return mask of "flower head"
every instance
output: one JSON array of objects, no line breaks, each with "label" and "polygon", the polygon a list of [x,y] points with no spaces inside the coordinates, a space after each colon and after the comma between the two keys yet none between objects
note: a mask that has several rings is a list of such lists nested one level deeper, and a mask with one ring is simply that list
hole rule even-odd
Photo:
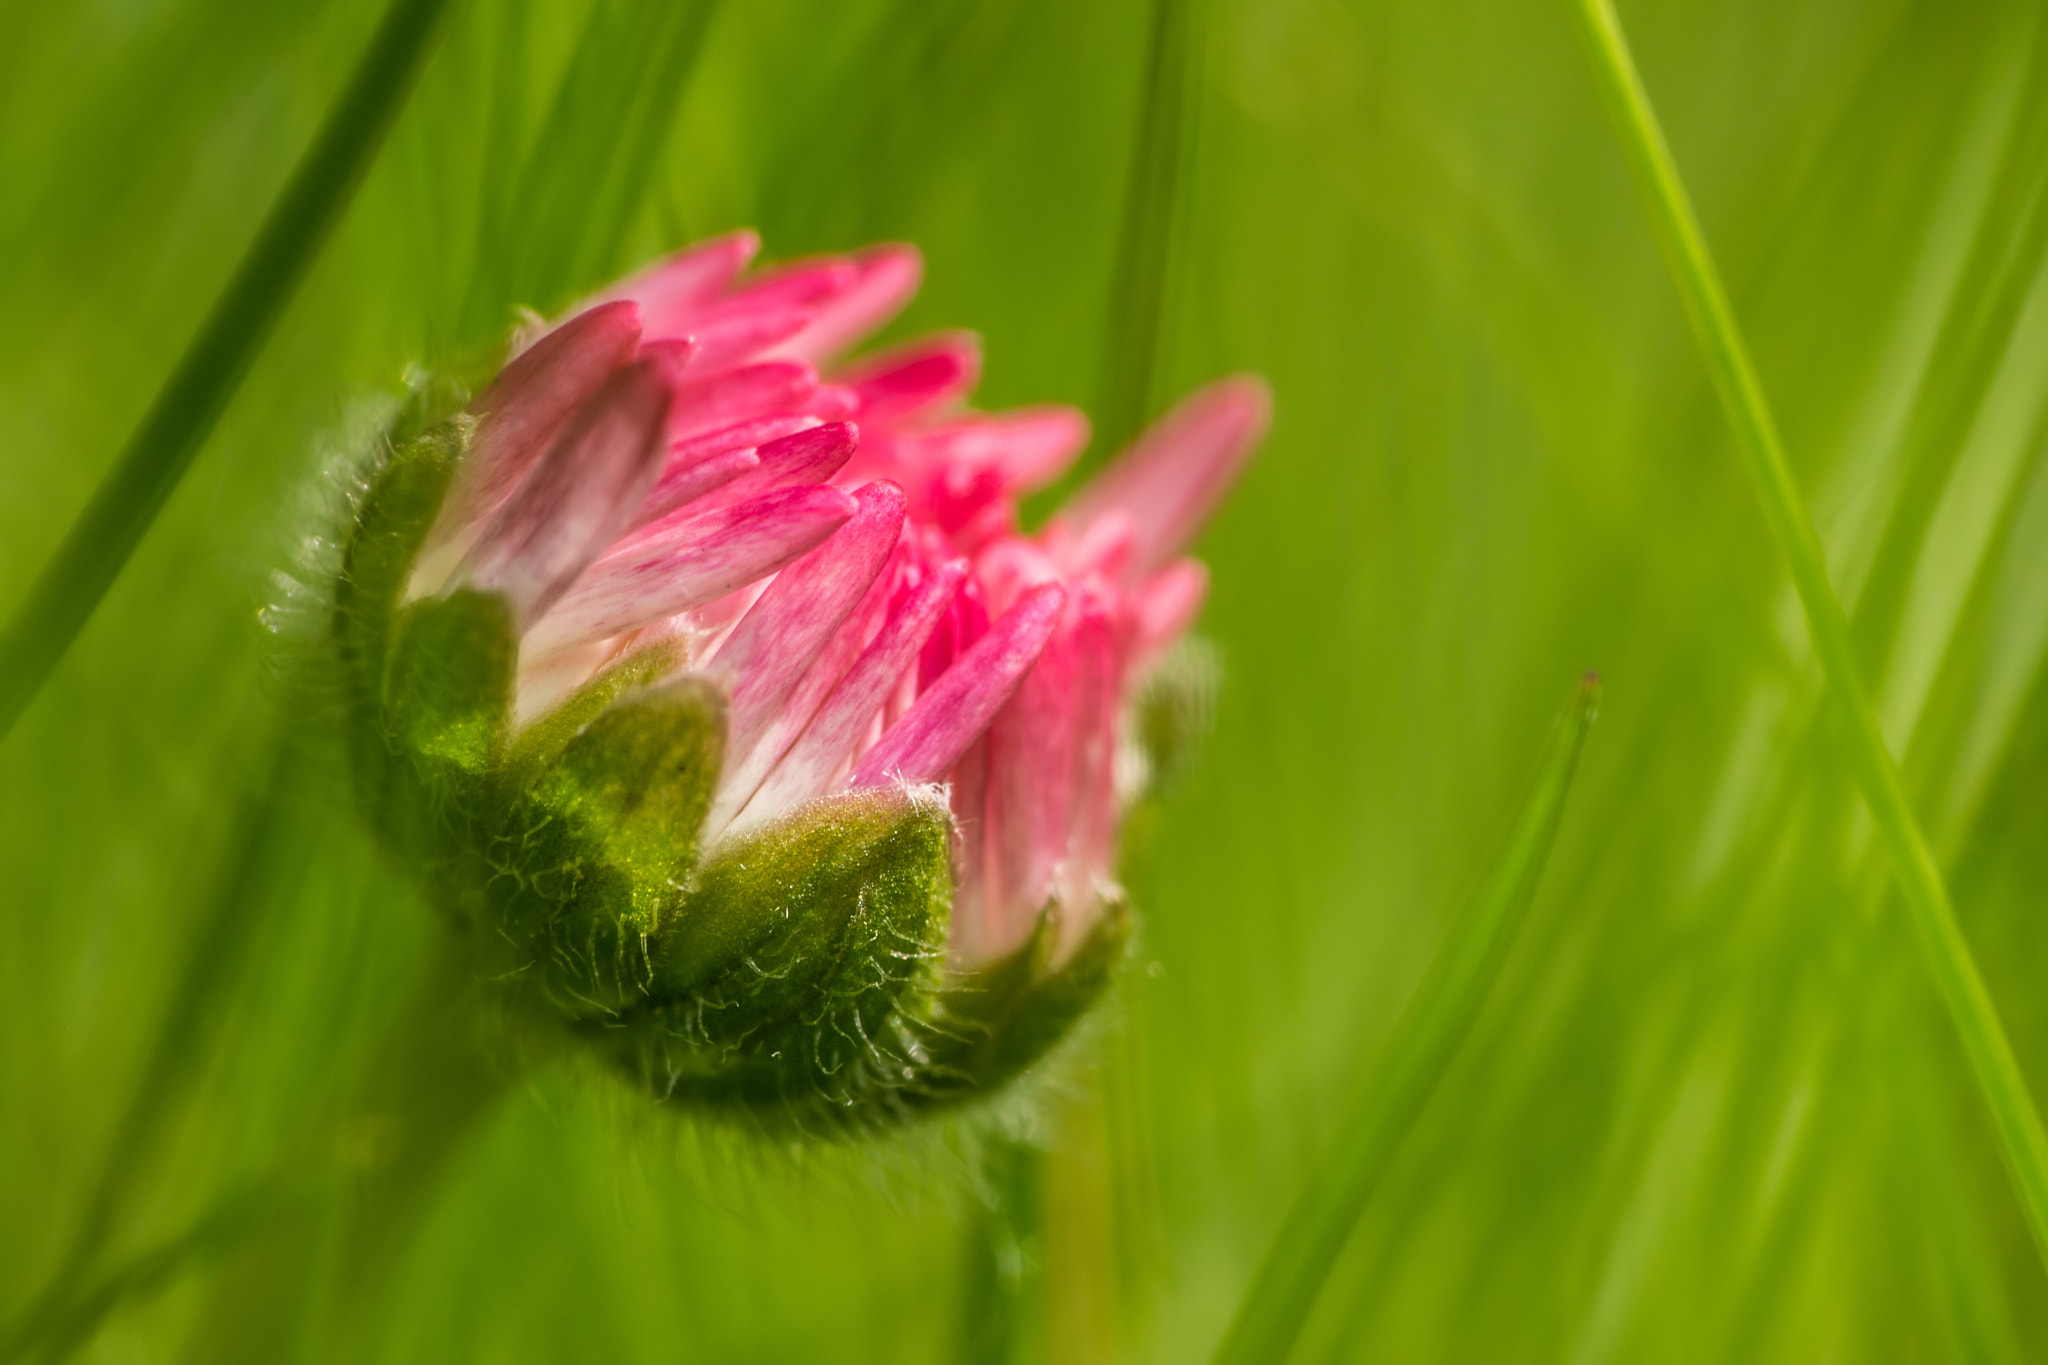
[{"label": "flower head", "polygon": [[844,364],[839,354],[893,315],[916,289],[921,266],[910,248],[884,247],[743,276],[756,241],[740,233],[693,247],[608,290],[532,338],[462,410],[394,445],[357,514],[333,617],[354,703],[357,773],[371,819],[476,943],[480,957],[665,1095],[813,1124],[871,1124],[985,1091],[1031,1064],[1097,995],[1120,949],[1127,916],[1114,881],[1118,822],[1130,795],[1133,686],[1200,609],[1205,572],[1181,554],[1257,442],[1267,415],[1262,385],[1234,378],[1200,392],[1154,427],[1034,536],[1018,529],[1018,498],[1057,479],[1087,442],[1086,420],[1064,407],[985,415],[964,406],[981,368],[974,338],[952,333]]}]

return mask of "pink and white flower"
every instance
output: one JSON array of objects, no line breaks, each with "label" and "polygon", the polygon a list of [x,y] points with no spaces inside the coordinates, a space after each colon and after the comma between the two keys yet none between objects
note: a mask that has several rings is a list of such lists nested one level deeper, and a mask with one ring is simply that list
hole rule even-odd
[{"label": "pink and white flower", "polygon": [[740,232],[690,248],[609,289],[530,341],[474,403],[471,448],[411,574],[411,600],[461,585],[503,595],[520,631],[514,720],[530,724],[631,650],[657,638],[675,642],[688,669],[717,679],[729,697],[724,759],[701,837],[712,849],[837,790],[945,783],[958,833],[951,956],[969,968],[1016,950],[1048,912],[1069,949],[1113,897],[1121,806],[1119,762],[1135,680],[1188,628],[1205,598],[1206,571],[1183,553],[1248,459],[1268,421],[1268,395],[1256,378],[1228,378],[1189,397],[1079,491],[1035,534],[1019,529],[1018,500],[1062,477],[1089,439],[1086,418],[1065,406],[983,414],[965,406],[981,370],[977,340],[951,332],[850,362],[841,355],[891,318],[915,293],[922,267],[914,249],[891,245],[744,274],[758,242]]}]

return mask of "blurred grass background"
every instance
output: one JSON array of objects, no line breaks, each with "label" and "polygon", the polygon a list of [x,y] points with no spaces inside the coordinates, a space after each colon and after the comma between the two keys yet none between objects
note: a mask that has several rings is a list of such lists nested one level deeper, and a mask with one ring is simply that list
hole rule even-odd
[{"label": "blurred grass background", "polygon": [[[2026,1360],[2048,1352],[2048,1296],[1959,1052],[1929,988],[1824,708],[1801,624],[1596,98],[1565,3],[1214,0],[1167,16],[1179,118],[1147,123],[1153,4],[469,0],[354,204],[176,501],[0,758],[0,1322],[27,1306],[68,1253],[129,1095],[167,1065],[177,1079],[149,1149],[124,1166],[107,1258],[151,1249],[289,1161],[425,963],[425,914],[370,855],[326,773],[293,768],[271,787],[279,646],[257,619],[307,534],[323,448],[406,364],[491,343],[522,303],[545,309],[672,244],[751,224],[779,257],[902,237],[926,250],[928,285],[895,334],[964,323],[987,340],[986,406],[1053,399],[1147,410],[1225,369],[1261,369],[1277,392],[1275,436],[1203,544],[1217,583],[1205,621],[1226,669],[1215,737],[1190,779],[1133,843],[1142,950],[1109,1018],[1045,1093],[1016,1359],[1182,1361],[1211,1351],[1297,1187],[1513,812],[1554,713],[1582,668],[1601,669],[1607,695],[1548,878],[1494,1000],[1353,1240],[1297,1354],[1301,1360]],[[1855,622],[1872,686],[2023,1064],[2048,1085],[2048,682],[2048,16],[2026,3],[1667,1],[1622,12],[1751,340]],[[535,1072],[462,1158],[351,1357],[399,1361],[956,1360],[980,1350],[992,1175],[973,1135],[944,1130],[859,1153],[761,1151],[659,1114],[569,1064]],[[98,0],[0,11],[0,609],[12,607],[173,363],[377,21],[366,1]],[[183,1359],[233,1297],[224,1238],[106,1317],[81,1359]],[[190,1029],[157,1046],[196,951],[214,972]],[[245,917],[207,938],[224,895]]]}]

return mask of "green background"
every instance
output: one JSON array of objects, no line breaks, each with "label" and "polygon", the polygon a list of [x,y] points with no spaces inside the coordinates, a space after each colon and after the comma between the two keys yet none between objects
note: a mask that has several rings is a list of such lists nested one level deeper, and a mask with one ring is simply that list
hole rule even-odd
[{"label": "green background", "polygon": [[[967,324],[987,342],[984,406],[1063,399],[1118,417],[1236,368],[1266,373],[1278,400],[1273,437],[1203,541],[1225,687],[1199,766],[1134,836],[1128,878],[1146,914],[1137,959],[1100,1024],[1006,1120],[1043,1149],[1017,1277],[990,1265],[986,1125],[935,1129],[854,1150],[768,1148],[661,1113],[572,1061],[539,1066],[456,1164],[356,1348],[391,1361],[951,1360],[986,1352],[987,1277],[1019,1289],[1015,1359],[1187,1361],[1207,1355],[1450,919],[1498,846],[1575,678],[1597,667],[1606,697],[1543,890],[1482,1018],[1346,1249],[1297,1353],[1300,1360],[2026,1360],[2048,1353],[2048,1289],[1828,721],[1800,619],[1606,122],[1565,1],[1217,0],[1184,12],[1068,0],[561,3],[468,0],[336,234],[163,519],[0,756],[0,1324],[27,1305],[64,1258],[129,1096],[154,1073],[172,1096],[120,1187],[106,1264],[149,1251],[289,1162],[426,960],[428,920],[357,833],[332,773],[298,771],[254,844],[236,832],[267,773],[276,727],[318,723],[299,691],[311,592],[292,572],[327,525],[326,460],[406,365],[491,343],[525,304],[545,310],[674,244],[750,224],[775,258],[903,238],[925,250],[928,284],[892,335]],[[1858,632],[1868,679],[2023,1065],[2048,1079],[2048,459],[2048,14],[2030,4],[1671,0],[1622,11],[1733,295]],[[0,3],[0,609],[19,598],[168,372],[370,34],[374,3]],[[118,1298],[82,1359],[182,1359],[209,1317],[238,1312],[231,1229]],[[169,1002],[203,956],[205,1009],[160,1049]],[[201,930],[237,875],[255,911],[221,944]]]}]

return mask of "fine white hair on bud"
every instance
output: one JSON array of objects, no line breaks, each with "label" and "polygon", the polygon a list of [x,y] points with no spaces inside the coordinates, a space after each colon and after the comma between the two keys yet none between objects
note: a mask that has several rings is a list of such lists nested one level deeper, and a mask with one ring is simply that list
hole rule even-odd
[{"label": "fine white hair on bud", "polygon": [[1269,404],[1257,379],[1221,380],[1170,413],[1034,536],[1018,529],[1018,501],[1059,477],[1088,439],[1085,419],[1060,407],[984,415],[965,406],[982,367],[976,338],[953,332],[849,362],[841,354],[907,303],[922,271],[916,251],[897,245],[744,273],[759,243],[743,232],[682,251],[551,321],[530,319],[511,360],[470,384],[420,371],[376,438],[328,563],[324,612],[363,815],[472,948],[477,970],[668,1102],[808,1131],[853,1134],[986,1097],[1032,1067],[1100,997],[1121,958],[1131,919],[1115,876],[1120,821],[1139,786],[1207,723],[1206,678],[1170,652],[1198,613],[1208,577],[1183,551],[1259,441]]}]

